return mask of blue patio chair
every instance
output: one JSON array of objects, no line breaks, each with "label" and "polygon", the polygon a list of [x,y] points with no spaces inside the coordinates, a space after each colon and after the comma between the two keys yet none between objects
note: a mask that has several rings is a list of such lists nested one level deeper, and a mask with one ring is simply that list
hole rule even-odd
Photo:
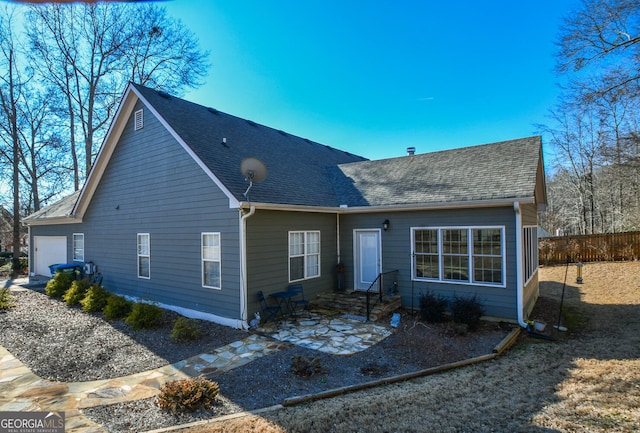
[{"label": "blue patio chair", "polygon": [[261,309],[263,318],[262,317],[263,323],[268,323],[271,319],[275,324],[275,320],[281,315],[281,309],[279,305],[269,305],[262,291],[258,291],[257,294]]},{"label": "blue patio chair", "polygon": [[[297,310],[300,309],[301,311],[308,309],[309,301],[305,299],[302,284],[290,284],[287,290],[296,294],[296,296],[292,297],[290,301],[293,307],[294,315],[297,315]],[[300,298],[297,297],[299,294]]]}]

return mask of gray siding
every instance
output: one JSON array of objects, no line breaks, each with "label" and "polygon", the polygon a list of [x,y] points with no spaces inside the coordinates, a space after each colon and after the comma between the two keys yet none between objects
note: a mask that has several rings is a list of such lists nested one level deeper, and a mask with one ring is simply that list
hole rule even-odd
[{"label": "gray siding", "polygon": [[[85,261],[94,261],[104,277],[103,284],[111,291],[235,319],[241,318],[239,292],[239,216],[237,210],[230,209],[227,198],[148,110],[144,111],[144,129],[134,132],[132,115],[118,144],[84,217],[82,225],[43,227],[32,227],[32,234],[81,232],[85,234]],[[201,266],[201,232],[220,232],[222,248],[222,290],[202,287]],[[150,233],[150,279],[137,278],[137,233]],[[138,103],[136,110],[143,107]]]},{"label": "gray siding", "polygon": [[[516,303],[515,221],[515,215],[512,207],[499,208],[454,210],[445,210],[414,212],[394,212],[354,215],[340,215],[340,237],[342,260],[346,268],[346,285],[348,290],[353,288],[353,229],[381,228],[383,220],[389,219],[390,227],[388,231],[382,231],[382,272],[399,270],[398,283],[403,305],[418,307],[420,294],[428,291],[448,297],[477,295],[484,303],[487,315],[512,319],[517,318]],[[411,228],[431,226],[435,227],[452,226],[485,226],[487,225],[504,226],[506,247],[506,288],[472,285],[417,281],[411,280]]]},{"label": "gray siding", "polygon": [[290,212],[257,210],[255,214],[247,220],[247,242],[248,310],[250,319],[259,308],[256,296],[257,291],[262,290],[267,297],[269,293],[285,290],[289,284],[288,263],[288,231],[320,231],[321,243],[321,264],[320,277],[300,281],[303,286],[306,299],[310,300],[315,298],[318,293],[335,290],[336,280],[336,214]]}]

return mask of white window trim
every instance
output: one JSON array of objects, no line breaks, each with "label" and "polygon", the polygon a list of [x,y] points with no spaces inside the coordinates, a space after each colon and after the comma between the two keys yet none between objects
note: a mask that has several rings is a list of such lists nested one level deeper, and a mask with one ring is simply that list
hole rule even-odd
[{"label": "white window trim", "polygon": [[[289,231],[287,237],[288,259],[288,278],[290,283],[313,279],[321,277],[321,234],[320,230],[297,230],[293,231]],[[291,235],[295,233],[302,233],[304,236],[304,250],[302,255],[297,255],[292,257],[303,257],[304,263],[304,277],[299,279],[292,280],[291,277]],[[319,241],[318,252],[313,254],[308,252],[308,235],[312,233],[317,233]],[[318,257],[318,271],[317,275],[308,276],[308,257],[312,255]]]},{"label": "white window trim", "polygon": [[[505,226],[489,225],[491,226],[435,226],[411,227],[411,233],[410,238],[412,255],[411,256],[411,275],[412,281],[419,281],[436,282],[446,284],[477,286],[500,288],[506,288],[506,233]],[[473,248],[473,230],[479,229],[499,229],[501,233],[502,283],[498,284],[486,282],[473,282],[474,259]],[[468,244],[469,281],[448,280],[443,278],[444,270],[443,239],[442,230],[467,230]],[[438,238],[438,248],[439,278],[416,277],[415,264],[415,232],[419,230],[436,230]]]},{"label": "white window trim", "polygon": [[[538,225],[523,225],[522,243],[523,267],[523,278],[525,286],[529,284],[533,277],[537,274],[539,266],[538,247],[538,235],[537,233]],[[527,230],[529,230],[529,234],[527,234]]]},{"label": "white window trim", "polygon": [[[84,233],[73,233],[72,238],[72,253],[73,257],[72,260],[75,261],[84,262],[85,241],[84,237]],[[77,257],[76,252],[78,249],[76,245],[76,238],[82,238],[82,255]]]},{"label": "white window trim", "polygon": [[[150,258],[151,254],[150,235],[149,233],[137,233],[136,240],[136,264],[137,274],[138,278],[145,279],[151,279],[151,269]],[[140,275],[140,257],[147,257],[149,263],[148,268],[149,266],[149,276],[144,276]],[[148,239],[148,250],[149,248],[148,254],[140,254],[140,236],[146,236]]]},{"label": "white window trim", "polygon": [[144,113],[143,109],[140,109],[134,112],[134,130],[137,131],[143,129],[144,125]]},{"label": "white window trim", "polygon": [[[222,257],[221,232],[201,232],[201,269],[202,287],[220,290],[222,289],[222,273],[221,269],[222,263]],[[205,262],[217,262],[220,272],[220,287],[206,285],[205,282],[205,272],[204,274]],[[218,260],[204,259],[204,237],[208,235],[218,235],[218,253],[220,259]]]}]

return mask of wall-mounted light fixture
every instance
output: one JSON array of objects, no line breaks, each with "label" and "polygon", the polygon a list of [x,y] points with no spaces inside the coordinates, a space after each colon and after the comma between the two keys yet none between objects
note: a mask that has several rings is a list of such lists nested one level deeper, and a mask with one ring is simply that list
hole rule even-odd
[{"label": "wall-mounted light fixture", "polygon": [[385,219],[382,225],[382,226],[385,232],[386,231],[387,231],[389,227],[390,223],[389,219]]}]

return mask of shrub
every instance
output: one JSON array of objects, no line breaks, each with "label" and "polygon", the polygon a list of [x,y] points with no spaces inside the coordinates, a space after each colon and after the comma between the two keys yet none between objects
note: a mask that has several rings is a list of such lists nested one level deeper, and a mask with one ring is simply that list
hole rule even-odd
[{"label": "shrub", "polygon": [[445,298],[439,295],[434,295],[429,292],[425,294],[420,295],[420,311],[422,319],[428,322],[443,322],[447,320],[446,311],[450,302]]},{"label": "shrub", "polygon": [[82,299],[84,299],[88,290],[89,285],[86,280],[82,279],[83,280],[74,280],[71,285],[69,289],[64,293],[63,298],[69,306],[78,305]]},{"label": "shrub", "polygon": [[321,373],[324,369],[321,365],[321,359],[316,357],[307,357],[298,355],[294,355],[292,359],[291,369],[293,373],[299,376],[306,377],[311,377],[317,373]]},{"label": "shrub", "polygon": [[90,287],[87,292],[84,298],[80,302],[81,305],[84,311],[89,312],[99,312],[103,310],[106,305],[108,299],[110,294],[102,285],[96,284]]},{"label": "shrub", "polygon": [[163,310],[159,307],[155,305],[142,303],[136,303],[130,313],[125,320],[125,323],[135,329],[149,329],[160,325],[164,316]]},{"label": "shrub", "polygon": [[126,300],[124,297],[113,294],[108,296],[106,304],[103,309],[103,313],[107,319],[115,320],[127,317],[132,311],[133,307],[133,302]]},{"label": "shrub", "polygon": [[484,309],[481,302],[475,294],[473,297],[465,298],[456,297],[451,305],[452,317],[454,322],[466,324],[470,330],[475,329],[479,323],[481,318],[484,314]]},{"label": "shrub", "polygon": [[166,411],[175,414],[191,412],[204,408],[208,408],[215,404],[219,391],[219,385],[215,382],[209,380],[202,377],[191,378],[173,381],[167,383],[160,388],[160,393],[155,401],[155,405]]},{"label": "shrub", "polygon": [[7,310],[14,307],[15,306],[14,301],[14,296],[13,296],[8,288],[0,288],[0,310]]},{"label": "shrub", "polygon": [[184,317],[180,317],[175,320],[173,328],[171,332],[171,337],[174,342],[179,343],[183,343],[197,340],[201,338],[202,334],[199,328],[197,321]]},{"label": "shrub", "polygon": [[46,285],[45,292],[48,296],[56,298],[62,298],[66,292],[70,289],[72,283],[75,279],[75,274],[66,272],[56,272],[53,277],[53,278],[48,281]]}]

